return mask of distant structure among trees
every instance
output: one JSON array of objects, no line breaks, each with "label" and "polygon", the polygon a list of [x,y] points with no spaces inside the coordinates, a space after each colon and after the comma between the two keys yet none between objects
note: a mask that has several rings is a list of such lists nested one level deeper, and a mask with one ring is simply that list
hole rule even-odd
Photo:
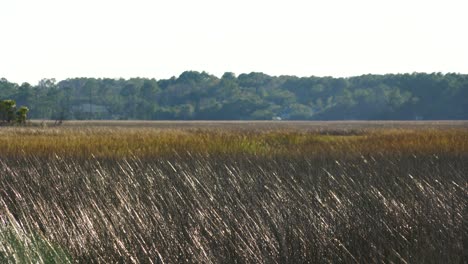
[{"label": "distant structure among trees", "polygon": [[[346,78],[320,77],[272,76],[257,72],[237,75],[227,72],[220,78],[205,72],[185,71],[178,77],[158,80],[142,78],[118,79],[74,78],[58,82],[54,79],[43,79],[37,85],[12,83],[5,79],[0,79],[0,99],[11,99],[22,105],[28,105],[32,110],[29,117],[36,119],[66,120],[71,119],[129,119],[152,120],[348,120],[383,120],[468,119],[468,75],[462,74],[421,73],[403,74],[368,75]],[[14,118],[14,112],[4,110],[2,116],[3,122],[11,122]]]}]

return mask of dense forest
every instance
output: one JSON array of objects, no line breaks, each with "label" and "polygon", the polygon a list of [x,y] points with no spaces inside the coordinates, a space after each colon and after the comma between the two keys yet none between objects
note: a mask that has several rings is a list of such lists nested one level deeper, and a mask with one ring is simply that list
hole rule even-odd
[{"label": "dense forest", "polygon": [[254,72],[237,76],[232,73],[226,73],[220,78],[205,72],[185,71],[178,77],[158,80],[142,78],[118,79],[75,78],[63,80],[58,82],[54,79],[42,79],[36,86],[28,83],[18,84],[0,78],[0,100],[12,99],[19,106],[27,106],[30,111],[28,117],[34,119],[53,119],[58,120],[81,119],[197,120],[376,120],[396,119],[401,120],[439,119],[468,119],[468,75],[460,74],[422,73],[375,75],[365,75],[347,78],[318,77],[274,76]]}]

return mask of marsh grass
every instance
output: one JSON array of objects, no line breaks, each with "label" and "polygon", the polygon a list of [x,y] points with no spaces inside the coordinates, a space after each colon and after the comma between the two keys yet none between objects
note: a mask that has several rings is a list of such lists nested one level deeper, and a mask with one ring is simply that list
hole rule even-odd
[{"label": "marsh grass", "polygon": [[92,156],[106,158],[122,158],[135,156],[145,158],[177,154],[190,153],[239,155],[248,154],[266,156],[317,155],[335,157],[340,157],[344,155],[409,153],[417,154],[452,153],[468,153],[468,129],[442,129],[423,130],[419,129],[347,130],[334,129],[326,130],[296,130],[292,128],[278,130],[262,129],[258,130],[206,129],[195,129],[191,127],[186,129],[139,128],[131,127],[51,127],[41,128],[29,127],[27,128],[6,128],[0,130],[0,156],[5,157],[12,156],[21,157],[26,156],[41,157],[58,155],[62,157],[86,158]]},{"label": "marsh grass", "polygon": [[123,128],[116,127],[70,128],[61,128],[1,130],[0,145],[0,228],[7,231],[0,236],[0,256],[12,262],[60,262],[67,261],[87,263],[348,263],[466,263],[467,207],[468,144],[466,129],[454,129],[336,130],[307,131],[290,129],[280,130],[185,129]]}]

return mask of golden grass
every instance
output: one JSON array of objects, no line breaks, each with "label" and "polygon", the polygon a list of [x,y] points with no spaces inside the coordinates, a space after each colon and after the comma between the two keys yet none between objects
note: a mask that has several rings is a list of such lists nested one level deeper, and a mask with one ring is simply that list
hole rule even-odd
[{"label": "golden grass", "polygon": [[106,158],[133,157],[150,158],[175,154],[182,155],[187,153],[196,154],[225,154],[229,155],[240,154],[258,155],[262,156],[281,155],[344,156],[412,153],[413,154],[468,153],[468,129],[462,128],[432,129],[413,129],[409,128],[397,129],[373,129],[349,130],[341,128],[330,128],[323,130],[311,130],[297,129],[293,126],[281,129],[224,129],[219,127],[211,128],[184,127],[169,128],[114,126],[88,126],[74,127],[12,127],[0,129],[0,157],[19,156],[53,156],[85,158],[92,156]]}]

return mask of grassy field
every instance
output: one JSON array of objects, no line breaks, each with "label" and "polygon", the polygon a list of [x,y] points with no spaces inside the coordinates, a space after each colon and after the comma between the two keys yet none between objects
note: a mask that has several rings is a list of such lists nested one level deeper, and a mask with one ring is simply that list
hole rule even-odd
[{"label": "grassy field", "polygon": [[106,122],[67,122],[61,126],[37,122],[31,127],[0,127],[0,262],[19,263],[64,263],[68,262],[101,263],[337,263],[464,263],[468,261],[467,191],[468,159],[468,121],[417,122]]}]

